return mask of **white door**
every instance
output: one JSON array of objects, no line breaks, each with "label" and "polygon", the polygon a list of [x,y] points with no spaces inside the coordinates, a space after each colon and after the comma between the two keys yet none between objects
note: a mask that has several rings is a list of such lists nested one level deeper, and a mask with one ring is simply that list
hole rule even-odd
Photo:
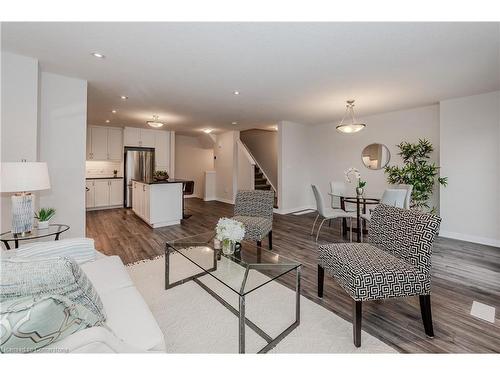
[{"label": "white door", "polygon": [[110,180],[110,191],[109,204],[110,206],[114,206],[123,205],[123,188],[124,180],[122,179],[118,179],[114,180]]},{"label": "white door", "polygon": [[145,185],[135,182],[134,183],[134,188],[133,205],[133,209],[136,214],[141,217],[143,217],[143,195],[144,197],[143,190],[143,186]]},{"label": "white door", "polygon": [[169,157],[170,149],[169,151],[170,137],[170,132],[166,131],[155,131],[155,170],[167,170],[168,172],[169,166]]},{"label": "white door", "polygon": [[140,129],[138,128],[134,128],[126,127],[124,130],[124,145],[127,146],[140,146],[139,142],[140,140]]},{"label": "white door", "polygon": [[92,160],[92,152],[91,135],[91,128],[89,127],[87,127],[86,138],[86,160]]},{"label": "white door", "polygon": [[123,156],[123,134],[121,129],[117,128],[108,128],[107,148],[108,152],[108,159],[111,160],[121,161]]},{"label": "white door", "polygon": [[140,129],[140,146],[143,147],[151,147],[151,148],[155,147],[155,131],[151,130]]},{"label": "white door", "polygon": [[110,196],[110,181],[106,179],[97,179],[99,180],[94,180],[95,190],[95,207],[102,207],[109,206]]},{"label": "white door", "polygon": [[104,127],[91,127],[91,134],[92,156],[92,160],[107,160],[107,133],[108,129]]},{"label": "white door", "polygon": [[87,180],[86,183],[86,208],[91,208],[95,207],[95,192],[94,181],[92,180]]}]

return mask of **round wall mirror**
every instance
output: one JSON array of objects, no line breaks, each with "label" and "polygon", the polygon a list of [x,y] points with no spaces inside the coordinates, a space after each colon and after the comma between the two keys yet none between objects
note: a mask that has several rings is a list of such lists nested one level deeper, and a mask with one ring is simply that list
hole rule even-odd
[{"label": "round wall mirror", "polygon": [[375,170],[379,170],[386,167],[390,160],[390,152],[388,148],[383,144],[378,143],[374,143],[365,147],[362,152],[362,160],[364,165],[369,169]]}]

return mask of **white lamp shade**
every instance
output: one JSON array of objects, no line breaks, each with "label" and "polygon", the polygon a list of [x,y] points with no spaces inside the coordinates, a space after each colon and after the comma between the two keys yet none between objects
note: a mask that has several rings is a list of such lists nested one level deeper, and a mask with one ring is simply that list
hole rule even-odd
[{"label": "white lamp shade", "polygon": [[0,188],[1,192],[27,192],[41,190],[50,189],[50,184],[47,166],[46,162],[5,162],[1,164],[1,175]]}]

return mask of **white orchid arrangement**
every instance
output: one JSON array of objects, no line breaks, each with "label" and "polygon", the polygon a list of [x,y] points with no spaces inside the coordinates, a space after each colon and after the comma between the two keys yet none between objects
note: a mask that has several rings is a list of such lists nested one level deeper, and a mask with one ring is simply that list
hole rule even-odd
[{"label": "white orchid arrangement", "polygon": [[345,174],[346,181],[349,183],[352,183],[351,179],[351,175],[353,175],[357,181],[357,187],[360,188],[364,188],[366,185],[366,181],[361,180],[361,175],[358,169],[356,168],[351,167],[344,172]]},{"label": "white orchid arrangement", "polygon": [[245,234],[245,230],[244,225],[240,222],[233,219],[227,218],[221,218],[218,222],[216,228],[216,236],[217,240],[224,242],[239,242],[243,240]]}]

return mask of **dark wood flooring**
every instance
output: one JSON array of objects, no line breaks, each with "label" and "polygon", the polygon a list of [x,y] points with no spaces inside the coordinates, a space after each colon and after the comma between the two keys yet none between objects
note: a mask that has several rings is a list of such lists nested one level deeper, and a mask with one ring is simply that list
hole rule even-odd
[{"label": "dark wood flooring", "polygon": [[[369,302],[363,304],[363,329],[401,352],[418,353],[479,353],[500,352],[500,249],[496,248],[442,238],[438,238],[433,253],[432,305],[435,339],[426,338],[421,320],[418,297],[411,298]],[[125,264],[162,255],[166,241],[202,233],[213,229],[220,217],[232,215],[233,205],[213,201],[208,203],[195,198],[187,200],[187,212],[194,215],[180,225],[153,230],[126,208],[87,212],[87,236],[95,239],[96,248],[107,255],[119,255]],[[319,299],[316,294],[317,266],[317,245],[310,233],[315,214],[302,215],[275,215],[273,227],[273,250],[303,263],[302,278],[302,295],[351,322],[352,303],[350,298],[330,277],[326,276],[324,299]],[[496,307],[496,319],[494,324],[471,316],[470,311],[473,300]],[[340,235],[340,222],[331,227],[324,227],[319,243],[347,241]],[[293,287],[292,279],[283,281]],[[267,240],[262,245],[267,246]]]}]

